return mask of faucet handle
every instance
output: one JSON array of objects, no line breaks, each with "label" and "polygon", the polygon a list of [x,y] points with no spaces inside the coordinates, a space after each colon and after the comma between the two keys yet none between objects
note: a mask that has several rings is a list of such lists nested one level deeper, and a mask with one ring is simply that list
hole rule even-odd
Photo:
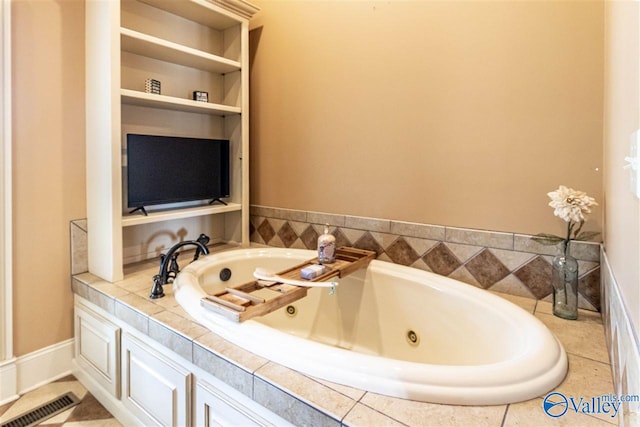
[{"label": "faucet handle", "polygon": [[179,255],[179,252],[177,252],[171,257],[170,262],[169,269],[167,277],[168,281],[170,279],[174,279],[176,276],[180,271],[179,265],[178,264],[177,259]]},{"label": "faucet handle", "polygon": [[153,285],[150,296],[151,299],[155,299],[159,298],[164,297],[164,295],[161,276],[158,274],[153,276]]},{"label": "faucet handle", "polygon": [[200,235],[196,240],[200,243],[205,246],[210,242],[210,238],[206,235],[204,234],[200,234]]},{"label": "faucet handle", "polygon": [[[210,242],[210,238],[206,235],[204,234],[200,234],[200,236],[195,240],[199,243],[206,248],[206,245]],[[192,262],[197,260],[199,257],[203,252],[200,248],[201,247],[197,247]],[[205,254],[206,256],[206,251]]]}]

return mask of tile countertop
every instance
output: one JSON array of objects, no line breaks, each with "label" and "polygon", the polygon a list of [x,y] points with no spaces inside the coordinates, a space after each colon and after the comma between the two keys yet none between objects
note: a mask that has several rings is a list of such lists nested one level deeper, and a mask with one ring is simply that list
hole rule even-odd
[{"label": "tile countertop", "polygon": [[[158,265],[155,261],[128,266],[125,270],[125,279],[115,283],[106,282],[89,273],[75,275],[72,279],[72,288],[75,293],[104,309],[197,366],[204,369],[273,412],[297,425],[372,426],[538,426],[548,425],[585,426],[618,425],[618,419],[606,414],[587,415],[569,410],[560,418],[550,418],[542,409],[543,396],[529,401],[507,405],[487,406],[457,406],[434,404],[389,397],[333,383],[304,375],[249,352],[223,339],[199,324],[180,307],[173,296],[171,286],[164,286],[166,297],[154,301],[149,298],[153,275],[157,273]],[[586,399],[613,393],[612,377],[600,313],[580,310],[578,321],[568,321],[552,316],[551,303],[503,294],[498,294],[533,314],[551,329],[562,343],[568,355],[570,367],[567,377],[555,390],[567,396],[582,397]]]}]

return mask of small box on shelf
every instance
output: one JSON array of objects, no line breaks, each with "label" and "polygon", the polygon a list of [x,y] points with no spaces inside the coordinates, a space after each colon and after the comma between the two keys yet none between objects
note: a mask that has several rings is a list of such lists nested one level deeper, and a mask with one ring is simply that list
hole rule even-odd
[{"label": "small box on shelf", "polygon": [[156,94],[160,95],[161,93],[161,82],[157,80],[153,79],[146,79],[145,82],[145,92],[148,93]]},{"label": "small box on shelf", "polygon": [[200,91],[194,91],[193,94],[193,99],[194,101],[203,102],[208,102],[208,92]]}]

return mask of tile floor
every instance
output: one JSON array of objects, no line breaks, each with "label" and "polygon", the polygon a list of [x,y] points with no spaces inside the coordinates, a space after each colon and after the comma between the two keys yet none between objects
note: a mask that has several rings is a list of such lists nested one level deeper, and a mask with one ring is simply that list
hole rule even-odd
[{"label": "tile floor", "polygon": [[44,421],[39,425],[51,427],[116,427],[121,425],[86,389],[74,376],[68,376],[40,387],[23,395],[17,400],[0,407],[0,424],[52,400],[68,392],[72,392],[81,400],[79,404],[55,416]]}]

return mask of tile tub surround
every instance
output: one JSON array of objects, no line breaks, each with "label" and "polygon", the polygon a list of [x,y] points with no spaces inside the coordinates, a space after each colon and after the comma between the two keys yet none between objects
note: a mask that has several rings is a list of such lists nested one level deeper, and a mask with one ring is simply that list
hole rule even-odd
[{"label": "tile tub surround", "polygon": [[[151,276],[157,272],[157,264],[146,269],[141,265],[127,267],[125,280],[117,283],[106,282],[84,271],[72,278],[72,289],[78,294],[111,313],[116,311],[133,326],[145,330],[147,334],[186,359],[197,360],[216,376],[225,377],[248,394],[251,389],[253,399],[274,412],[298,424],[363,426],[382,425],[558,425],[559,420],[548,417],[541,409],[542,398],[515,404],[487,407],[466,407],[430,404],[387,397],[305,376],[256,356],[226,341],[205,329],[185,313],[168,291],[168,297],[153,301],[148,298]],[[585,396],[607,394],[611,389],[616,393],[627,390],[631,393],[639,364],[637,347],[627,346],[635,360],[625,355],[624,369],[617,360],[626,352],[620,349],[625,341],[618,338],[612,343],[611,329],[615,324],[618,336],[625,337],[621,332],[629,322],[619,309],[619,295],[607,289],[612,279],[603,260],[603,317],[606,323],[603,328],[597,314],[581,309],[578,321],[565,321],[551,316],[551,303],[505,294],[499,294],[540,318],[559,337],[569,356],[570,366],[568,376],[557,390]],[[562,419],[562,425],[622,425],[621,419],[599,419],[589,415],[567,413]],[[82,260],[86,258],[86,221],[80,220],[79,233],[71,233],[72,252]],[[433,238],[430,233],[444,233],[444,226],[432,230],[419,227],[416,231]],[[606,352],[604,331],[607,336],[613,367],[601,355]],[[309,219],[320,224],[330,222],[329,218],[309,213]],[[620,372],[636,374],[623,382]],[[394,228],[407,227],[397,223]],[[79,269],[85,264],[81,260]]]},{"label": "tile tub surround", "polygon": [[[539,425],[558,423],[542,411],[542,397],[525,402],[506,405],[471,407],[432,404],[388,397],[307,376],[253,354],[225,340],[201,326],[182,309],[175,300],[170,286],[165,287],[166,297],[156,300],[148,299],[151,276],[158,270],[154,262],[127,267],[124,281],[113,283],[106,282],[86,272],[72,277],[72,285],[74,292],[112,314],[130,326],[145,334],[189,362],[210,373],[278,415],[297,425],[330,426],[370,426],[374,425],[421,426],[482,425],[492,426]],[[551,316],[551,303],[511,295],[499,294],[535,315],[553,331],[563,344],[569,356],[570,366],[567,378],[556,389],[571,396],[598,396],[614,392],[605,344],[604,330],[598,313],[581,310],[578,321],[567,321]],[[571,413],[563,417],[564,425],[587,426],[617,425],[617,420],[605,417]]]},{"label": "tile tub surround", "polygon": [[[278,247],[317,249],[317,239],[326,223],[330,224],[330,231],[336,238],[337,246],[351,246],[376,251],[378,259],[410,266],[450,277],[481,288],[544,301],[551,301],[551,260],[557,253],[557,248],[540,245],[531,240],[529,235],[479,230],[379,219],[294,210],[252,205],[250,220],[250,238],[252,242]],[[571,254],[579,260],[579,307],[587,310],[600,311],[600,244],[587,242],[572,242]]]}]

